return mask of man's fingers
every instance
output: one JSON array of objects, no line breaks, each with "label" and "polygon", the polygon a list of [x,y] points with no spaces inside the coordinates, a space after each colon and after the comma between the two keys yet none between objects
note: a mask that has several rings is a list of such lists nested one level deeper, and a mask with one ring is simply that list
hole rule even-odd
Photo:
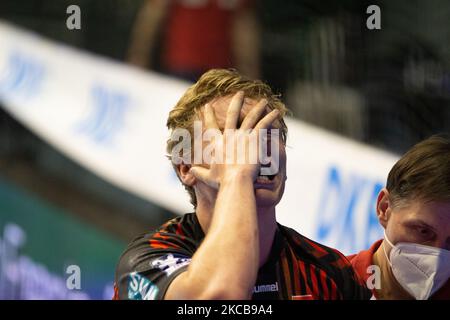
[{"label": "man's fingers", "polygon": [[217,182],[210,178],[209,171],[210,170],[202,167],[197,166],[195,167],[191,167],[189,171],[197,180],[201,181],[210,186],[218,189],[219,186]]},{"label": "man's fingers", "polygon": [[236,129],[244,99],[244,92],[242,91],[238,91],[233,97],[228,108],[227,113],[225,125],[225,129]]},{"label": "man's fingers", "polygon": [[204,115],[205,125],[206,129],[210,129],[212,128],[214,129],[218,129],[217,121],[215,115],[214,109],[212,108],[210,104],[206,104],[204,110]]},{"label": "man's fingers", "polygon": [[254,130],[267,129],[269,128],[276,119],[278,119],[280,112],[277,110],[272,110],[272,111],[262,118],[255,127]]},{"label": "man's fingers", "polygon": [[252,129],[261,117],[261,116],[263,112],[266,108],[267,104],[268,103],[266,99],[261,99],[255,107],[247,114],[242,123],[240,127],[242,129]]}]

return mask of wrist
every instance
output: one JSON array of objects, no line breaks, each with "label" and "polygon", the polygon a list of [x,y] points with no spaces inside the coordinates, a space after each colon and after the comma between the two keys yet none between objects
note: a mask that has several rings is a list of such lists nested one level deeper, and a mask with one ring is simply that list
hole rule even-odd
[{"label": "wrist", "polygon": [[222,184],[235,183],[253,183],[255,179],[254,174],[253,176],[252,172],[241,170],[230,170],[226,172],[225,173],[223,179]]}]

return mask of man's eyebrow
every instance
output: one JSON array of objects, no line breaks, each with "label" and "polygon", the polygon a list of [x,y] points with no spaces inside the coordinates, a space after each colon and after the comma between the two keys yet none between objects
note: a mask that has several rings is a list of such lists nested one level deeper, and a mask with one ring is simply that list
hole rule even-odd
[{"label": "man's eyebrow", "polygon": [[431,229],[435,230],[437,229],[430,224],[419,218],[414,218],[412,219],[407,221],[406,223],[409,224],[420,224]]}]

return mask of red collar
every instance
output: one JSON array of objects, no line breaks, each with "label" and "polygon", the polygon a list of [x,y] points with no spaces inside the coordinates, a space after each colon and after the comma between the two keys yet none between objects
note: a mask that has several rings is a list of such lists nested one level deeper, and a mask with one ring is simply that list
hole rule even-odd
[{"label": "red collar", "polygon": [[354,269],[360,278],[361,278],[365,283],[371,274],[367,272],[367,268],[373,264],[372,260],[374,254],[380,246],[383,240],[381,239],[377,241],[367,250],[360,251],[358,254],[351,255],[347,257],[350,261]]}]

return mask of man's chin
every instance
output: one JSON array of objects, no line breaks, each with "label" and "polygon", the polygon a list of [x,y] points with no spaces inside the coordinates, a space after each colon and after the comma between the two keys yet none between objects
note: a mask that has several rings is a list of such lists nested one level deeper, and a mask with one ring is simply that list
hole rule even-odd
[{"label": "man's chin", "polygon": [[277,205],[281,199],[277,191],[257,188],[256,190],[255,188],[255,193],[256,203],[257,207],[273,207]]}]

